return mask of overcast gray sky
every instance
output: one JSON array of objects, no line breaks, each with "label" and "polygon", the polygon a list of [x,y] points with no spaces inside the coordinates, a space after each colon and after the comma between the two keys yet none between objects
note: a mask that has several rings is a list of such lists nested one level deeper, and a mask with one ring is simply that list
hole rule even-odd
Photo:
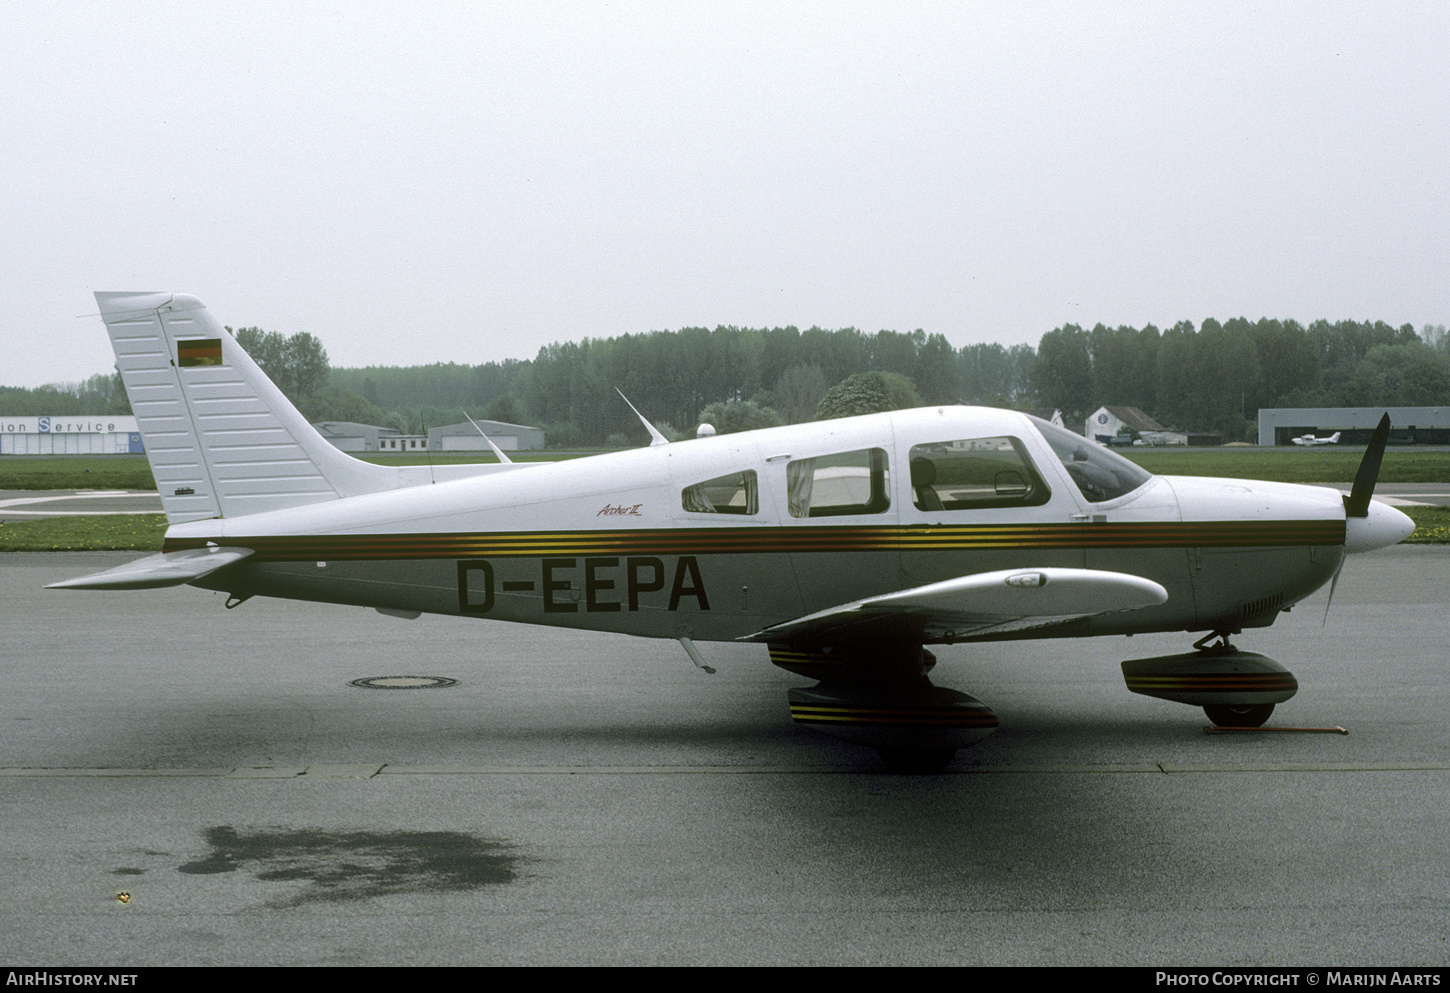
[{"label": "overcast gray sky", "polygon": [[1236,316],[1450,323],[1450,3],[531,3],[83,2],[11,0],[0,8],[0,269],[6,294],[0,324],[0,386],[81,380],[113,363],[92,290],[171,290],[199,295],[223,324],[319,335],[337,366],[529,358],[548,342],[701,325],[854,327],[942,333],[952,342],[1031,343],[1061,323],[1146,325]]}]

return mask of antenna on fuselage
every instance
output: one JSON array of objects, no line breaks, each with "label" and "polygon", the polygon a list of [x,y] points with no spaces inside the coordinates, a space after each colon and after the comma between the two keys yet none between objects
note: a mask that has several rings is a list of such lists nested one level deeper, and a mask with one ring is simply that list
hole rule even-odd
[{"label": "antenna on fuselage", "polygon": [[616,387],[616,391],[635,414],[650,434],[652,439],[650,447],[669,444],[669,440],[660,432],[641,414],[621,391]]},{"label": "antenna on fuselage", "polygon": [[501,463],[511,463],[511,461],[501,449],[496,445],[476,422],[471,417],[465,410],[465,416],[480,434],[493,451]]}]

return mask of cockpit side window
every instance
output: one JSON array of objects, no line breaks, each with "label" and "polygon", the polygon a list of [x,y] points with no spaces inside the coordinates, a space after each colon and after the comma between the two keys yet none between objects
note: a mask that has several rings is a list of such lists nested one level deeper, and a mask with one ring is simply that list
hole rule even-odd
[{"label": "cockpit side window", "polygon": [[1034,417],[1033,421],[1085,498],[1094,503],[1106,502],[1134,491],[1152,479],[1152,475],[1127,459],[1076,434]]},{"label": "cockpit side window", "polygon": [[745,470],[707,480],[685,488],[682,492],[682,506],[686,512],[750,515],[759,514],[757,473],[753,470]]},{"label": "cockpit side window", "polygon": [[1035,469],[1019,439],[1001,436],[916,445],[910,449],[909,460],[914,505],[922,511],[952,511],[998,507],[1036,506],[1047,502],[1051,492]]},{"label": "cockpit side window", "polygon": [[788,506],[791,516],[798,518],[883,513],[890,507],[888,462],[886,452],[880,447],[792,461],[787,464]]}]

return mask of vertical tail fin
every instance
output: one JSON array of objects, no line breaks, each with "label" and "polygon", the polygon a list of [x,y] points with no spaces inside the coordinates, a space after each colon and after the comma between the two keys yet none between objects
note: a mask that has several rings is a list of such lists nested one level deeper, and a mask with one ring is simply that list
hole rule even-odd
[{"label": "vertical tail fin", "polygon": [[195,297],[179,294],[140,292],[99,292],[95,293],[170,523],[217,517],[235,517],[397,487],[397,472],[351,458],[323,439]]}]

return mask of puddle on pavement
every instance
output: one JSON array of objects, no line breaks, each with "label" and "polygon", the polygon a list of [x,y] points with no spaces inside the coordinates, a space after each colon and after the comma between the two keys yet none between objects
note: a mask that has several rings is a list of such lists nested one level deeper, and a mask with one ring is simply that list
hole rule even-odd
[{"label": "puddle on pavement", "polygon": [[273,906],[299,906],[307,903],[356,901],[396,893],[436,893],[464,891],[516,881],[520,859],[510,844],[451,831],[334,832],[319,830],[261,829],[247,832],[230,826],[217,826],[203,832],[213,851],[208,857],[178,866],[178,871],[191,875],[245,871],[262,881],[301,881],[310,885],[290,897],[269,903]]}]

